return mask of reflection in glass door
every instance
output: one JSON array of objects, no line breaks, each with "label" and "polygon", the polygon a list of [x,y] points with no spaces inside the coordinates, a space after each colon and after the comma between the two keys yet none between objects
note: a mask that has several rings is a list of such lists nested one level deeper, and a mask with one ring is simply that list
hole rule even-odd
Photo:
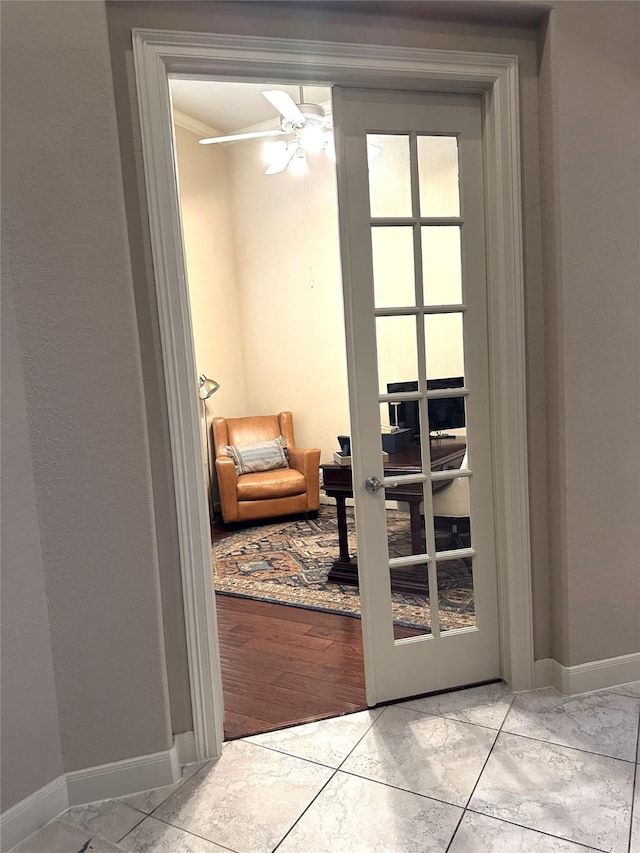
[{"label": "reflection in glass door", "polygon": [[370,701],[396,698],[499,677],[499,655],[489,430],[487,331],[482,162],[481,106],[479,97],[336,89],[334,93],[334,114],[339,144],[338,175],[353,432],[353,473],[359,548],[358,559],[366,647],[372,658],[367,671]]}]

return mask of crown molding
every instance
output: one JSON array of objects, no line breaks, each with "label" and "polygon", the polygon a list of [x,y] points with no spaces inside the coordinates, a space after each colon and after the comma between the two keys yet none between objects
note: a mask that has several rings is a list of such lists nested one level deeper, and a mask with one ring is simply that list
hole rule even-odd
[{"label": "crown molding", "polygon": [[178,110],[173,109],[173,118],[175,125],[179,126],[205,138],[223,135],[221,131]]}]

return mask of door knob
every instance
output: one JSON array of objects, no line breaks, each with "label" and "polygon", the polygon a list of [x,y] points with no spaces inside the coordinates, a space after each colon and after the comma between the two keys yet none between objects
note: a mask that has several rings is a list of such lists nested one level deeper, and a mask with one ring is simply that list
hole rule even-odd
[{"label": "door knob", "polygon": [[383,486],[382,482],[375,476],[367,478],[364,483],[366,491],[370,493],[370,494],[374,494],[380,490]]}]

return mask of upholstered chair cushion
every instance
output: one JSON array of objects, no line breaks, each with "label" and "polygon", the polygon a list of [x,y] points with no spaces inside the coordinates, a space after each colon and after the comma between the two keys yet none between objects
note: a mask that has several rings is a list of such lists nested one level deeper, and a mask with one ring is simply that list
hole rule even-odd
[{"label": "upholstered chair cushion", "polygon": [[304,494],[307,488],[305,476],[297,470],[289,468],[272,470],[248,474],[238,477],[237,484],[237,500],[242,501],[252,501],[286,497]]}]

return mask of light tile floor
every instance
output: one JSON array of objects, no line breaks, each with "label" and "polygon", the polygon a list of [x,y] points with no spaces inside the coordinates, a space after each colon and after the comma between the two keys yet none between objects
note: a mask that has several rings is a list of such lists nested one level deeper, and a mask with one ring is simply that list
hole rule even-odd
[{"label": "light tile floor", "polygon": [[513,696],[504,685],[498,684],[417,700],[227,743],[220,760],[187,768],[178,784],[118,800],[72,808],[17,848],[16,853],[103,853],[114,850],[135,853],[271,853],[340,853],[583,853],[594,850],[609,853],[640,853],[640,774],[639,769],[640,682],[568,699],[549,689]]}]

